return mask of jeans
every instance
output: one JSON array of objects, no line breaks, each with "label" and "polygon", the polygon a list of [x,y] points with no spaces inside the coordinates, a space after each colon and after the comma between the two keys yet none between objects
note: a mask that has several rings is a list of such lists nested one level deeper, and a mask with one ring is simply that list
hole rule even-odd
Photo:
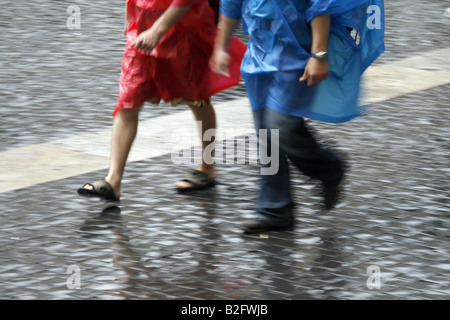
[{"label": "jeans", "polygon": [[279,148],[278,169],[275,174],[261,175],[259,192],[257,202],[257,214],[266,221],[272,225],[281,227],[292,223],[294,219],[293,215],[294,203],[291,195],[288,158],[302,173],[310,177],[321,181],[324,187],[331,186],[337,186],[343,175],[342,161],[336,154],[324,148],[318,143],[305,125],[304,119],[280,113],[267,107],[253,112],[256,133],[261,129],[268,129],[268,138],[266,150],[261,150],[262,153],[270,151],[276,141],[272,142],[270,132],[275,129],[279,129]]}]

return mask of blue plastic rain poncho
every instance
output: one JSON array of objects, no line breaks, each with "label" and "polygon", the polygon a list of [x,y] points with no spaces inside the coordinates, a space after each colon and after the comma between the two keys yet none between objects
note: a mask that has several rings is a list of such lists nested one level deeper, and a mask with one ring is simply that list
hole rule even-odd
[{"label": "blue plastic rain poncho", "polygon": [[[362,109],[358,103],[361,76],[366,69],[384,50],[384,0],[221,0],[221,12],[224,16],[235,19],[242,19],[244,32],[250,34],[250,38],[247,51],[241,65],[241,72],[243,76],[252,108],[256,110],[267,107],[286,114],[327,122],[338,123],[348,121],[362,114]],[[309,22],[314,18],[321,15],[331,15],[331,25],[328,51],[330,72],[327,80],[321,82],[317,85],[310,87],[298,82],[309,59],[312,36]],[[358,44],[350,33],[350,29],[359,34],[360,39]]]}]

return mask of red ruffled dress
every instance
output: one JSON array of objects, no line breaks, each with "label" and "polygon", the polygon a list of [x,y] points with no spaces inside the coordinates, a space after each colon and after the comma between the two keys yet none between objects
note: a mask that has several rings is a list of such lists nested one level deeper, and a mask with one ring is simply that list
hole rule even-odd
[{"label": "red ruffled dress", "polygon": [[[215,13],[209,4],[207,0],[127,0],[127,12],[130,23],[126,34],[127,42],[121,65],[120,88],[118,101],[114,111],[114,115],[122,108],[132,108],[146,102],[159,103],[161,99],[172,104],[187,103],[193,103],[199,105],[208,100],[212,95],[238,84],[241,78],[240,69],[241,62],[247,46],[234,36],[231,42],[229,50],[231,57],[229,77],[220,76],[213,72],[208,65],[213,48],[217,29],[215,22]],[[150,28],[163,12],[171,6],[188,6],[192,5],[184,17],[167,32],[150,54],[142,53],[131,44],[140,33]]]}]

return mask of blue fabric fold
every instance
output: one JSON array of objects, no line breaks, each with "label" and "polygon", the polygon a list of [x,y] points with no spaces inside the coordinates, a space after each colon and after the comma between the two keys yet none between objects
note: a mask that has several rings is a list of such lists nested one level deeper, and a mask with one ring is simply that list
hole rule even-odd
[{"label": "blue fabric fold", "polygon": [[[364,114],[364,108],[359,105],[360,81],[362,75],[367,68],[384,50],[384,0],[221,0],[221,14],[234,19],[242,19],[242,24],[245,32],[251,35],[247,51],[242,63],[241,72],[246,83],[247,91],[253,109],[257,110],[266,106],[279,112],[320,121],[336,123],[345,122]],[[328,51],[330,70],[328,79],[311,88],[298,81],[310,57],[311,38],[310,21],[319,15],[330,15],[331,23]],[[352,38],[349,29],[359,36],[359,44]]]}]

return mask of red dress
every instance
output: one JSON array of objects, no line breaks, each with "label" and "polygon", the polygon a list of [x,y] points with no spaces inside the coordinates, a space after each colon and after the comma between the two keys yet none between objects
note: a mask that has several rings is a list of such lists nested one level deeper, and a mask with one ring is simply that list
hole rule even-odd
[{"label": "red dress", "polygon": [[[226,77],[215,74],[209,67],[208,63],[213,49],[217,28],[214,17],[214,12],[207,0],[127,0],[127,12],[130,23],[126,34],[127,42],[121,65],[120,88],[118,101],[114,112],[114,116],[120,108],[132,108],[148,101],[156,103],[162,100],[175,103],[181,100],[197,102],[208,100],[212,95],[238,84],[240,80],[240,65],[247,46],[234,36],[229,49],[231,57],[230,68],[230,77]],[[142,53],[131,44],[140,33],[150,28],[162,13],[171,6],[185,6],[191,5],[190,9],[180,21],[170,28],[150,54]]]}]

